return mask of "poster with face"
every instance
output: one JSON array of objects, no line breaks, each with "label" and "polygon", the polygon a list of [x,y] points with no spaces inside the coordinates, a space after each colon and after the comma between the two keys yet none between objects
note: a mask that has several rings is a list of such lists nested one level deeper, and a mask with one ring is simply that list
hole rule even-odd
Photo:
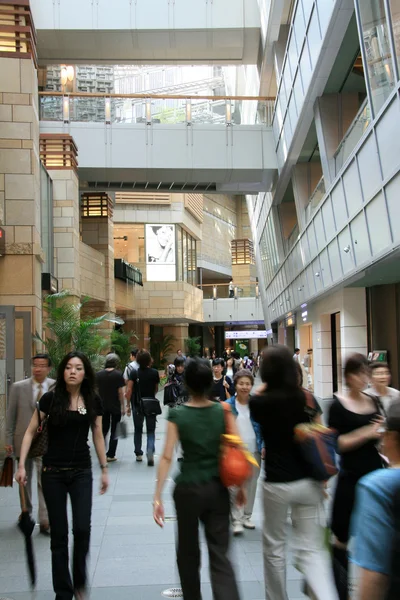
[{"label": "poster with face", "polygon": [[175,225],[163,224],[146,224],[146,259],[147,281],[176,281],[176,268]]}]

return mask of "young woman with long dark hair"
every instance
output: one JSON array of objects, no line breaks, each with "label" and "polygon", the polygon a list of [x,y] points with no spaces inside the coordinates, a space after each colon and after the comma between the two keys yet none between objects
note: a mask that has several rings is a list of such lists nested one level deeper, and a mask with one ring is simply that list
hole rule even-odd
[{"label": "young woman with long dark hair", "polygon": [[364,391],[367,385],[369,372],[367,359],[364,355],[356,353],[347,358],[344,368],[344,375],[347,391],[341,394],[336,393],[329,412],[329,426],[338,431],[338,450],[341,458],[338,479],[333,504],[331,526],[333,537],[332,553],[334,574],[340,600],[348,599],[348,563],[347,546],[350,535],[350,523],[355,500],[356,486],[361,477],[383,466],[383,461],[379,453],[378,444],[382,436],[384,419],[381,414],[378,399],[370,396]]},{"label": "young woman with long dark hair", "polygon": [[[265,350],[260,367],[260,373],[264,386],[260,393],[250,399],[250,413],[253,419],[260,424],[265,446],[265,478],[263,494],[264,510],[264,523],[263,540],[265,591],[267,600],[287,600],[286,581],[286,547],[290,538],[293,548],[295,564],[304,575],[309,589],[315,600],[337,600],[337,596],[328,552],[324,545],[323,535],[318,516],[323,502],[323,484],[310,478],[308,465],[303,458],[294,438],[294,429],[298,424],[309,422],[305,395],[299,384],[299,376],[291,353],[287,347],[273,346]],[[287,525],[289,510],[292,524],[291,532]]]},{"label": "young woman with long dark hair", "polygon": [[[228,490],[223,486],[219,477],[219,463],[221,436],[226,430],[223,405],[209,400],[213,379],[212,372],[207,360],[201,359],[188,360],[185,371],[185,385],[190,394],[187,402],[169,410],[167,434],[164,450],[160,460],[154,502],[154,519],[159,526],[164,527],[164,510],[162,502],[162,492],[172,461],[176,443],[180,440],[183,450],[183,457],[173,496],[176,508],[178,528],[177,545],[177,560],[184,600],[201,600],[200,569],[199,522],[203,523],[209,554],[211,583],[214,600],[240,600],[234,572],[228,556],[230,503]],[[233,414],[227,413],[230,420],[230,431],[238,434]],[[245,492],[242,488],[237,499],[239,504],[245,503]]]},{"label": "young woman with long dark hair", "polygon": [[[100,494],[105,494],[109,484],[102,424],[102,408],[101,401],[95,390],[95,376],[88,358],[80,352],[72,352],[65,356],[58,368],[56,384],[54,390],[44,394],[39,403],[41,421],[48,416],[48,451],[43,457],[42,485],[49,516],[51,539],[53,585],[57,600],[83,599],[87,582],[86,564],[90,541],[93,475],[88,440],[89,429],[92,430],[93,439],[101,470]],[[16,479],[20,483],[26,484],[25,462],[32,442],[39,425],[38,414],[36,410],[22,442],[21,454]],[[74,543],[72,577],[69,569],[67,500],[69,494],[72,510]]]}]

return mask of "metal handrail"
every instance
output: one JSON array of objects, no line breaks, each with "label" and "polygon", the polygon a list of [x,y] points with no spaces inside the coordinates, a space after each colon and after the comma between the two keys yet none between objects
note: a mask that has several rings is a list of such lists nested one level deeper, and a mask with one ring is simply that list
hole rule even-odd
[{"label": "metal handrail", "polygon": [[217,101],[220,100],[237,100],[244,101],[248,100],[253,101],[275,101],[275,97],[253,96],[224,96],[190,95],[175,95],[153,94],[132,94],[89,92],[75,92],[67,93],[56,91],[39,91],[39,97],[63,97],[104,98],[139,99],[156,99],[207,100]]}]

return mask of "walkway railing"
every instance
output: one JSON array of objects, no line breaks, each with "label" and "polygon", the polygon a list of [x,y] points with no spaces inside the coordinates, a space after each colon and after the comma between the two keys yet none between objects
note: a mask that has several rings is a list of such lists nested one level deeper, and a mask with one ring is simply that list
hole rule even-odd
[{"label": "walkway railing", "polygon": [[263,97],[231,96],[199,96],[126,94],[74,93],[65,95],[61,92],[39,92],[40,102],[40,119],[46,121],[81,122],[102,122],[106,124],[117,123],[142,123],[150,125],[154,123],[173,124],[181,123],[189,125],[202,124],[214,124],[237,125],[242,124],[242,116],[246,103],[257,103],[256,122],[271,128],[273,112],[274,99]]},{"label": "walkway railing", "polygon": [[233,291],[229,289],[230,285],[229,283],[199,284],[198,286],[203,292],[203,299],[211,299],[215,300],[225,298],[231,298],[232,300],[240,298],[251,298],[249,297],[258,298],[259,296],[259,285],[257,281],[246,281],[239,284],[233,284]]},{"label": "walkway railing", "polygon": [[338,147],[334,156],[335,162],[335,174],[337,175],[342,167],[369,126],[371,121],[371,113],[368,99],[366,98],[360,108],[355,118],[347,131]]},{"label": "walkway railing", "polygon": [[306,217],[306,224],[310,220],[316,208],[322,199],[325,195],[326,191],[325,181],[323,176],[322,176],[313,192],[310,197],[309,203],[305,209]]}]

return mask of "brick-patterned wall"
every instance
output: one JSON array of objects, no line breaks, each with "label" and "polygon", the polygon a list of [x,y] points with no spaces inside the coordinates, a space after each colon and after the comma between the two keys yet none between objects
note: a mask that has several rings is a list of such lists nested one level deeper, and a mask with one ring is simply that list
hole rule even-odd
[{"label": "brick-patterned wall", "polygon": [[80,268],[80,284],[82,296],[88,296],[94,299],[106,302],[107,298],[106,293],[106,264],[104,255],[101,252],[94,249],[82,242],[80,242],[79,250]]}]

